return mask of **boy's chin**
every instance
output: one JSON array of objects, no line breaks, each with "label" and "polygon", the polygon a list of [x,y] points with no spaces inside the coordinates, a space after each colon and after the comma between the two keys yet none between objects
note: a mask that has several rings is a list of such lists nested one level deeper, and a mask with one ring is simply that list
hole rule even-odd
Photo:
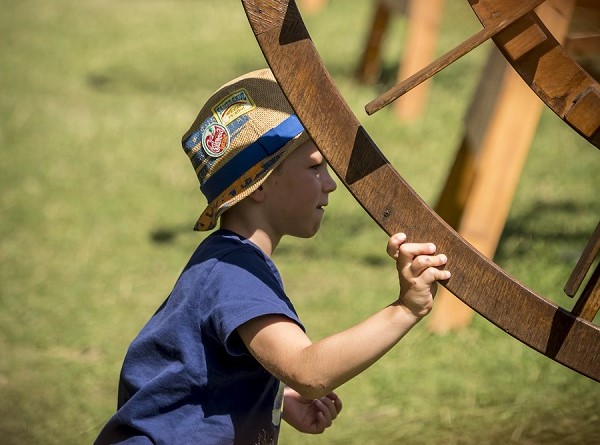
[{"label": "boy's chin", "polygon": [[315,226],[317,227],[314,226],[310,229],[303,231],[299,231],[296,233],[290,235],[298,238],[307,239],[314,237],[318,232],[320,228],[320,223]]}]

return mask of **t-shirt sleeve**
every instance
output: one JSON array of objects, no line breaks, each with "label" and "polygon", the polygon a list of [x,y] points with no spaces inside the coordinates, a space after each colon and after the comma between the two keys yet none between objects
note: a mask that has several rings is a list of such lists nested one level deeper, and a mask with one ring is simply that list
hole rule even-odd
[{"label": "t-shirt sleeve", "polygon": [[230,354],[235,355],[248,354],[247,350],[241,341],[236,330],[242,324],[257,317],[270,314],[279,314],[287,317],[304,329],[291,302],[285,294],[280,282],[265,259],[255,252],[244,249],[239,249],[225,256],[218,261],[213,268],[206,283],[211,288],[209,293],[214,296],[209,322],[214,333],[225,346]]}]

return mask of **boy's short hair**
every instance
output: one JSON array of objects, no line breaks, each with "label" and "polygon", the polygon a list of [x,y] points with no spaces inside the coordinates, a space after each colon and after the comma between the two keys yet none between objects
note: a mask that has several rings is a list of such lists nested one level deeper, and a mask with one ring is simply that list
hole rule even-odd
[{"label": "boy's short hair", "polygon": [[277,166],[296,148],[310,139],[269,69],[263,69],[248,73],[225,84],[214,93],[202,108],[191,127],[182,137],[182,146],[192,163],[200,183],[200,188],[209,204],[199,217],[194,229],[200,232],[213,229],[222,213],[257,189]]}]

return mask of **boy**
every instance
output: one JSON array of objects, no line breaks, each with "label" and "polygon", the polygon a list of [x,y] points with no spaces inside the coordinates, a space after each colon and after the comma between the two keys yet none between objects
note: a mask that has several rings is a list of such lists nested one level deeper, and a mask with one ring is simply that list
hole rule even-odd
[{"label": "boy", "polygon": [[221,87],[208,101],[181,141],[194,167],[208,204],[194,228],[201,231],[214,229],[220,217],[220,227],[201,243],[182,273],[171,294],[132,343],[125,358],[120,380],[118,410],[101,432],[96,443],[239,445],[276,444],[281,417],[300,431],[319,434],[329,427],[343,406],[333,390],[366,369],[388,351],[432,308],[432,288],[436,281],[450,278],[449,272],[440,269],[446,262],[445,255],[436,255],[433,244],[407,244],[402,233],[389,238],[387,253],[396,259],[400,285],[399,299],[363,322],[347,330],[314,343],[307,336],[293,306],[284,291],[282,281],[270,257],[284,234],[308,239],[317,233],[330,193],[337,189],[323,158],[302,127],[269,70],[251,72]]}]

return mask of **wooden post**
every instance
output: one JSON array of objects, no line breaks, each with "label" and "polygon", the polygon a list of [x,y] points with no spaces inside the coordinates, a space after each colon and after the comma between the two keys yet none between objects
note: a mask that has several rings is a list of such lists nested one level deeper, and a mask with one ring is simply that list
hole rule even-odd
[{"label": "wooden post", "polygon": [[[497,49],[493,48],[467,117],[465,134],[456,159],[435,210],[444,218],[468,241],[483,254],[492,259],[504,227],[520,175],[532,141],[543,106],[542,102],[510,66]],[[428,324],[429,330],[441,333],[467,326],[473,315],[471,309],[442,287],[436,297],[436,302]],[[575,4],[575,0],[549,0],[538,7],[537,12],[558,40],[564,40]]]},{"label": "wooden post", "polygon": [[320,12],[323,7],[327,6],[328,0],[298,0],[299,8],[303,13],[312,14]]},{"label": "wooden post", "polygon": [[369,29],[361,58],[358,66],[355,75],[360,82],[369,83],[375,81],[379,74],[379,67],[381,48],[385,33],[388,27],[390,18],[392,11],[388,1],[380,0],[376,0],[371,25]]},{"label": "wooden post", "polygon": [[[408,27],[404,53],[397,72],[397,81],[400,82],[424,67],[434,59],[443,9],[444,0],[376,0],[371,24],[361,58],[356,71],[356,76],[359,81],[367,83],[375,81],[380,71],[379,64],[383,40],[393,14],[406,14],[408,19]],[[427,100],[430,82],[424,82],[397,100],[394,106],[394,111],[399,120],[413,120],[422,114]]]},{"label": "wooden post", "polygon": [[[406,79],[424,67],[435,58],[439,30],[443,9],[444,0],[411,0],[408,4],[408,28],[404,56],[401,61],[398,71],[397,78],[398,83]],[[413,120],[421,116],[426,104],[431,82],[427,81],[414,88],[396,101],[393,106],[394,113],[400,120],[407,121]]]}]

